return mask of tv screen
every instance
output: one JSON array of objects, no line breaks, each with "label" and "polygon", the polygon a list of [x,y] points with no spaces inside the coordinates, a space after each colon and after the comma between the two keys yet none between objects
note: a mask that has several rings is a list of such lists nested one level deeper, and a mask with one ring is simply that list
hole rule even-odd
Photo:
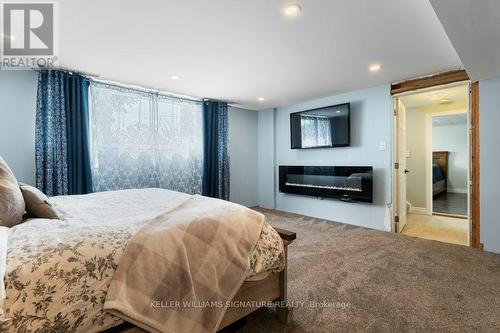
[{"label": "tv screen", "polygon": [[340,147],[350,146],[350,103],[337,105],[294,113],[290,114],[291,136],[291,149],[319,148]]}]

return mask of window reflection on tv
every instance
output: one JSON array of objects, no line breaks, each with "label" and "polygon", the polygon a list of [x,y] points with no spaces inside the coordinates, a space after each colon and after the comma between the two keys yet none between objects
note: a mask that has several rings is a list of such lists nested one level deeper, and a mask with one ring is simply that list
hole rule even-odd
[{"label": "window reflection on tv", "polygon": [[343,104],[294,113],[290,114],[291,134],[291,149],[342,147],[350,145],[350,103]]}]

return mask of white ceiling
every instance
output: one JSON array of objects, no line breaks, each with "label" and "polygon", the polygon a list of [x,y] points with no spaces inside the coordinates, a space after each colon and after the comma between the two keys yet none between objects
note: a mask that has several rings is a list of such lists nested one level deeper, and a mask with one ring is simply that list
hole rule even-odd
[{"label": "white ceiling", "polygon": [[438,116],[432,117],[432,126],[435,127],[447,126],[458,125],[463,125],[467,124],[467,114],[465,113],[460,113],[462,114],[457,114],[442,116]]},{"label": "white ceiling", "polygon": [[401,97],[401,100],[406,108],[416,108],[426,106],[430,106],[449,105],[449,109],[453,109],[456,105],[455,109],[463,108],[466,103],[468,92],[467,93],[468,85],[460,85],[442,89],[433,90],[411,94]]},{"label": "white ceiling", "polygon": [[[309,99],[382,84],[461,67],[461,62],[428,0],[349,0],[298,0],[303,8],[302,14],[294,20],[283,18],[281,10],[286,0],[187,0],[183,1],[161,0],[134,1],[114,0],[60,0],[60,66],[98,74],[101,78],[181,94],[219,99],[256,109],[289,105]],[[371,63],[382,63],[383,69],[374,75],[367,70]],[[171,75],[181,76],[180,80],[170,80]],[[258,102],[257,97],[265,97],[265,103]]]},{"label": "white ceiling", "polygon": [[430,0],[446,32],[458,53],[469,75],[472,80],[482,80],[500,75],[500,0]]}]

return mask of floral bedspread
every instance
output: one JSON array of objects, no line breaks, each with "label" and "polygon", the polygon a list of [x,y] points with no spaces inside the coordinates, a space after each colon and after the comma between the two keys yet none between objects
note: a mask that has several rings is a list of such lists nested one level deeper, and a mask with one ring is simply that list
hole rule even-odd
[{"label": "floral bedspread", "polygon": [[[63,216],[60,220],[32,219],[9,230],[7,252],[5,282],[6,298],[4,302],[6,324],[1,327],[0,331],[27,333],[32,332],[42,333],[59,332],[98,332],[120,324],[121,319],[102,311],[107,290],[122,254],[133,235],[149,220],[161,213],[172,209],[189,198],[189,195],[160,189],[145,189],[110,192],[104,192],[83,196],[53,197],[51,201]],[[250,270],[247,277],[255,279],[269,271],[280,271],[284,265],[283,244],[278,234],[266,223],[262,231],[260,239],[250,260]]]}]

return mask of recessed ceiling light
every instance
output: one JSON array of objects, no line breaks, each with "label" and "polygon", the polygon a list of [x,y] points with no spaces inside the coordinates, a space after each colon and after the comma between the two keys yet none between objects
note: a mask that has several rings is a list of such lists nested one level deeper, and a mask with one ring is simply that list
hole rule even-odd
[{"label": "recessed ceiling light", "polygon": [[341,111],[339,110],[337,110],[336,113],[341,113]]},{"label": "recessed ceiling light", "polygon": [[302,10],[302,8],[299,4],[293,3],[289,3],[291,4],[287,4],[283,9],[283,14],[287,17],[293,18],[294,17],[298,16]]},{"label": "recessed ceiling light", "polygon": [[258,97],[258,101],[260,102],[264,102],[265,100],[265,98],[263,97]]},{"label": "recessed ceiling light", "polygon": [[382,66],[379,64],[371,64],[369,68],[370,72],[374,73],[379,71],[380,70]]},{"label": "recessed ceiling light", "polygon": [[170,79],[175,80],[179,80],[180,78],[180,77],[175,75],[170,77],[172,78]]}]

